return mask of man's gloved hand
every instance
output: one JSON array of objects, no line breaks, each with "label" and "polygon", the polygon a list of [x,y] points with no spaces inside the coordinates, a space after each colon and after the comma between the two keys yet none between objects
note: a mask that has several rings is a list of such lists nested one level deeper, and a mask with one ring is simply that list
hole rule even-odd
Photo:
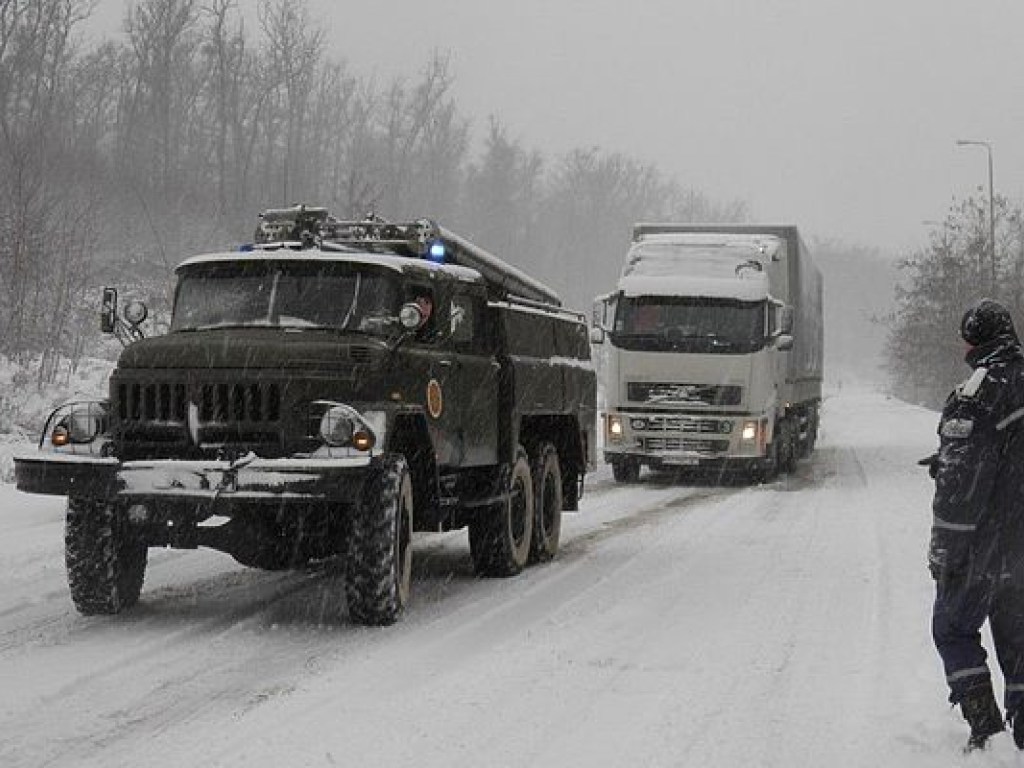
[{"label": "man's gloved hand", "polygon": [[919,460],[918,465],[927,467],[929,474],[932,479],[935,479],[938,471],[939,462],[938,461],[938,453],[933,453],[931,455]]},{"label": "man's gloved hand", "polygon": [[942,584],[949,584],[960,580],[966,572],[968,563],[966,543],[962,534],[933,530],[930,541],[927,558],[929,572],[934,580]]},{"label": "man's gloved hand", "polygon": [[928,568],[932,578],[936,581],[941,581],[947,567],[948,557],[948,550],[935,546],[934,537],[928,549],[927,562]]}]

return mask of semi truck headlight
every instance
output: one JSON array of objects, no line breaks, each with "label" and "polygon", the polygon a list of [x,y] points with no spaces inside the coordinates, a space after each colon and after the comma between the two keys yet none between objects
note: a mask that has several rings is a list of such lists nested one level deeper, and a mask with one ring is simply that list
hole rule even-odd
[{"label": "semi truck headlight", "polygon": [[618,442],[622,440],[624,432],[622,417],[612,414],[607,416],[607,435],[610,442]]},{"label": "semi truck headlight", "polygon": [[758,434],[758,423],[755,421],[745,421],[743,424],[741,434],[741,438],[746,441],[751,441],[756,439]]}]

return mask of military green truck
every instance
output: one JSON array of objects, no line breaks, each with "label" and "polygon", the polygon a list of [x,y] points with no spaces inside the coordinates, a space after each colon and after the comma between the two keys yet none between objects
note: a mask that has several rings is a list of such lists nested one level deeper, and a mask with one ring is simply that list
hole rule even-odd
[{"label": "military green truck", "polygon": [[169,332],[142,339],[146,308],[135,300],[118,310],[116,290],[105,289],[102,326],[126,342],[103,401],[67,403],[50,414],[37,452],[15,458],[17,487],[26,492],[68,496],[65,541],[67,574],[73,603],[82,614],[116,614],[139,600],[150,547],[212,548],[262,570],[300,568],[321,560],[343,564],[348,615],[357,623],[380,625],[395,622],[410,598],[413,532],[468,529],[469,551],[477,574],[510,577],[531,563],[552,559],[558,550],[563,510],[577,510],[586,472],[595,464],[596,388],[585,317],[565,309],[553,290],[428,219],[397,225],[372,216],[360,221],[340,221],[321,208],[299,206],[262,213],[253,244],[238,251],[197,256],[179,264]]}]

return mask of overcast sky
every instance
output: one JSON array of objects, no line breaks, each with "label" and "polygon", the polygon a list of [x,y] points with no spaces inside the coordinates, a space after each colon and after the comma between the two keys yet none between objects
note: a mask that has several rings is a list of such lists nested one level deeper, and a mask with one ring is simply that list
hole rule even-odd
[{"label": "overcast sky", "polygon": [[[550,158],[570,148],[592,146],[636,156],[717,199],[748,201],[755,219],[797,223],[811,236],[835,237],[888,249],[906,249],[927,241],[927,220],[942,220],[953,200],[987,188],[987,156],[984,147],[956,147],[956,138],[981,139],[992,143],[996,192],[1019,202],[1024,196],[1024,5],[1020,0],[648,0],[378,0],[362,3],[309,0],[310,8],[329,30],[332,50],[358,74],[416,78],[434,49],[450,52],[459,108],[481,129],[494,113],[516,138]],[[99,20],[116,30],[128,0],[100,0]]]}]

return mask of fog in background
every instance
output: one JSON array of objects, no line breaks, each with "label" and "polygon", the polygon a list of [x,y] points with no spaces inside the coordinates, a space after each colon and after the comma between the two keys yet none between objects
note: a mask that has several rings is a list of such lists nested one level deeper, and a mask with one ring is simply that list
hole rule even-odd
[{"label": "fog in background", "polygon": [[[923,220],[940,220],[952,202],[988,185],[985,149],[954,146],[958,137],[993,142],[996,190],[1012,199],[1024,198],[1024,81],[1021,76],[1024,4],[1013,0],[941,3],[930,0],[686,0],[646,0],[634,4],[613,0],[434,0],[430,3],[396,0],[356,3],[310,0],[310,8],[328,30],[329,51],[360,73],[415,77],[435,49],[450,53],[458,105],[481,133],[489,115],[498,115],[516,137],[550,155],[590,144],[638,157],[715,198],[747,200],[753,220],[794,222],[811,237],[843,239],[891,250],[916,247],[927,239]],[[127,2],[99,0],[93,28],[117,31]],[[256,0],[239,0],[255,23]]]},{"label": "fog in background", "polygon": [[[613,288],[632,224],[641,218],[796,223],[818,257],[825,277],[827,377],[883,378],[889,329],[914,327],[906,318],[936,329],[935,354],[910,377],[915,388],[949,360],[948,343],[964,303],[983,289],[1017,305],[1024,268],[1024,158],[1016,140],[1022,109],[1017,31],[1024,28],[1024,4],[992,2],[941,6],[910,0],[891,7],[880,2],[646,2],[630,7],[605,0],[514,3],[387,0],[371,4],[235,1],[246,27],[210,27],[231,1],[146,2],[148,22],[136,17],[132,39],[123,33],[129,0],[94,0],[92,17],[61,38],[60,13],[84,10],[88,1],[14,0],[6,7],[37,11],[6,48],[0,88],[12,127],[0,149],[0,214],[0,353],[33,371],[41,386],[97,351],[95,316],[99,287],[112,281],[165,314],[174,263],[198,252],[232,247],[250,237],[256,213],[266,207],[309,201],[349,217],[373,210],[391,219],[430,215],[555,288],[571,307],[586,311],[593,297]],[[919,290],[909,311],[894,304],[899,261],[915,268],[934,263],[968,265],[953,292],[944,278],[926,287],[947,297],[940,317],[916,312],[936,297]],[[990,142],[994,150],[998,260],[988,256],[987,156],[982,146],[956,146],[957,138]],[[153,17],[172,7],[192,12],[184,34],[167,32]],[[264,26],[258,8],[277,9]]]}]

